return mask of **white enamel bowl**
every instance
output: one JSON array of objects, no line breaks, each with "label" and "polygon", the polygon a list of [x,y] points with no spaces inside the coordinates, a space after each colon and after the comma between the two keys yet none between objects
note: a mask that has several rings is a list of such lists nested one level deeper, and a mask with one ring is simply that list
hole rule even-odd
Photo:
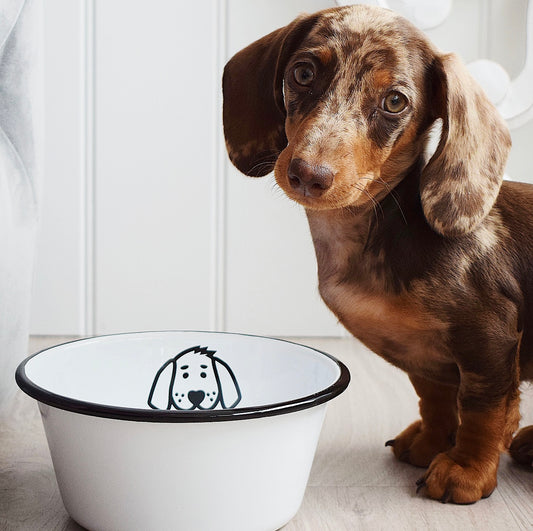
[{"label": "white enamel bowl", "polygon": [[38,401],[63,502],[72,519],[91,530],[142,530],[229,531],[277,530],[297,513],[302,500],[328,401],[343,392],[350,380],[347,368],[329,355],[296,343],[254,336],[206,332],[170,331],[112,335],[75,341],[44,350],[28,358],[17,368],[16,379],[22,390]]}]

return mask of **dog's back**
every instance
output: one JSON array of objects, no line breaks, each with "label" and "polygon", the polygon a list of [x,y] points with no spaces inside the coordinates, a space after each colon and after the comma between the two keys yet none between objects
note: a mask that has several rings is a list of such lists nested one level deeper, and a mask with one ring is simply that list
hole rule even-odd
[{"label": "dog's back", "polygon": [[513,265],[511,270],[503,274],[514,274],[521,287],[522,297],[521,320],[518,325],[523,327],[523,334],[520,349],[520,376],[522,380],[533,380],[533,374],[533,184],[505,181],[503,182],[495,207],[501,211],[504,223],[510,235],[503,245],[503,250],[509,255],[510,261]]}]

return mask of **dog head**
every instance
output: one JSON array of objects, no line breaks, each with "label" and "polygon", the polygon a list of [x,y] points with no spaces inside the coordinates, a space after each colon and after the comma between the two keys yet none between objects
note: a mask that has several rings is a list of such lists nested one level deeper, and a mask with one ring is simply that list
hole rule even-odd
[{"label": "dog head", "polygon": [[241,399],[241,393],[236,379],[230,367],[223,361],[214,355],[215,351],[209,350],[205,347],[196,346],[185,350],[163,364],[155,376],[148,398],[148,404],[152,409],[205,410],[213,409],[219,405],[226,410],[235,407]]},{"label": "dog head", "polygon": [[441,54],[417,28],[391,11],[367,6],[348,6],[301,17],[238,52],[226,65],[223,80],[224,102],[223,116],[227,149],[233,164],[246,175],[262,176],[274,170],[277,183],[289,197],[307,208],[319,210],[370,206],[384,197],[422,160],[431,127],[440,119],[442,130],[438,147],[419,175],[420,198],[426,219],[433,229],[447,237],[470,232],[490,211],[498,194],[510,145],[508,129],[496,110],[456,56],[452,54]]}]

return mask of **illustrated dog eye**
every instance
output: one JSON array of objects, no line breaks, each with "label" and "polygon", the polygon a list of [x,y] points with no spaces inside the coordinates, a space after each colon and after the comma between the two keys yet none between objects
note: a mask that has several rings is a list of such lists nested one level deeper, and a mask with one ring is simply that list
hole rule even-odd
[{"label": "illustrated dog eye", "polygon": [[315,77],[314,66],[310,63],[298,64],[294,69],[293,72],[294,79],[298,85],[305,86],[309,86],[313,81]]},{"label": "illustrated dog eye", "polygon": [[186,372],[185,373],[184,372],[182,376],[184,379],[188,378],[189,374]]},{"label": "illustrated dog eye", "polygon": [[396,114],[402,111],[407,107],[408,101],[404,95],[399,92],[395,91],[391,91],[384,99],[382,103],[382,108],[387,112],[391,113]]}]

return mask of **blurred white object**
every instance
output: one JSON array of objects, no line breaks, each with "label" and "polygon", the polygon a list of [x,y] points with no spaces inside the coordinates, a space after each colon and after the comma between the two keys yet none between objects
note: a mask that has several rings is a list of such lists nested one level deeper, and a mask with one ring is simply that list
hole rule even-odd
[{"label": "blurred white object", "polygon": [[452,0],[376,0],[353,2],[341,0],[337,0],[337,5],[349,5],[357,3],[375,5],[395,11],[409,20],[418,27],[424,30],[430,29],[440,25],[448,16],[451,10],[452,4]]},{"label": "blurred white object", "polygon": [[39,158],[41,133],[42,92],[40,55],[42,48],[41,38],[42,4],[37,0],[2,0],[0,9],[0,253],[0,414],[5,412],[7,405],[15,390],[14,371],[20,360],[26,355],[29,330],[29,315],[35,241],[38,213],[38,188],[40,169]]},{"label": "blurred white object", "polygon": [[511,84],[510,78],[507,72],[500,64],[490,60],[484,59],[479,59],[468,64],[468,69],[472,75],[484,89],[491,102],[496,105],[501,105],[508,94]]},{"label": "blurred white object", "polygon": [[493,61],[485,60],[474,61],[468,65],[470,71],[485,90],[490,99],[497,107],[511,128],[519,127],[533,118],[533,8],[530,1],[528,2],[527,19],[526,56],[523,70],[515,79],[511,80],[503,68]]}]

